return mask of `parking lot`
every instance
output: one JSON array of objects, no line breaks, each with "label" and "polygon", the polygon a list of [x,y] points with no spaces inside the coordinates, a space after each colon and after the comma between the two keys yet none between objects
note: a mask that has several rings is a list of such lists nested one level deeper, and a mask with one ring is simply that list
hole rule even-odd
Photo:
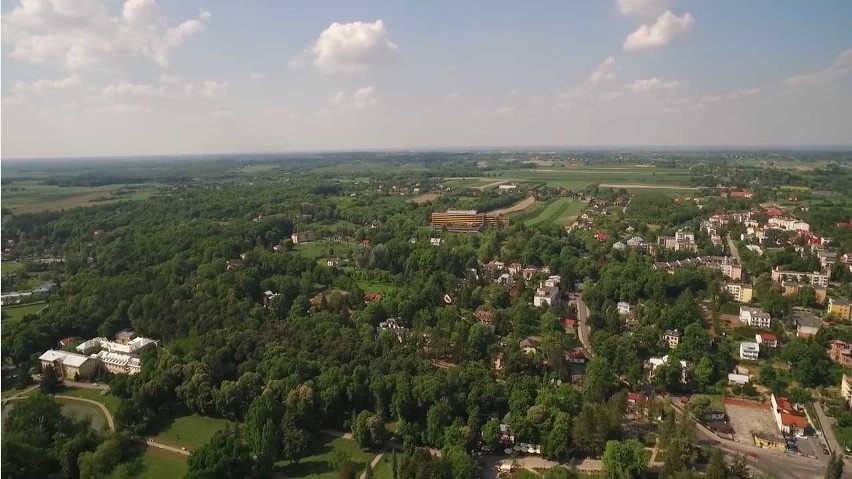
[{"label": "parking lot", "polygon": [[827,461],[830,456],[823,453],[824,442],[822,437],[807,437],[798,439],[798,451],[803,454],[808,456],[815,457],[820,460]]},{"label": "parking lot", "polygon": [[749,444],[755,444],[752,436],[755,432],[773,436],[781,437],[773,417],[768,407],[762,404],[746,401],[727,399],[724,404],[726,413],[728,416],[730,426],[735,430],[735,438],[737,441]]}]

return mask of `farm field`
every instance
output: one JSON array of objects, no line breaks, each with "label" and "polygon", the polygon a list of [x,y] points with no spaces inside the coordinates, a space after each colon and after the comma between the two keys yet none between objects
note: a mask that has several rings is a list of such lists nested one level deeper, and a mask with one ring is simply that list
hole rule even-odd
[{"label": "farm field", "polygon": [[645,186],[661,185],[679,187],[684,186],[688,187],[691,174],[683,169],[677,169],[642,167],[636,166],[632,167],[615,168],[591,167],[569,167],[558,169],[519,170],[504,170],[498,173],[499,176],[520,181],[544,182],[547,186],[578,190],[596,184],[606,183]]},{"label": "farm field", "polygon": [[531,207],[536,203],[536,199],[531,196],[525,198],[511,206],[504,208],[502,208],[488,212],[489,214],[497,216],[507,215],[513,213],[519,212]]},{"label": "farm field", "polygon": [[422,204],[427,202],[432,201],[440,197],[440,195],[436,193],[425,193],[412,198],[412,201],[417,204]]},{"label": "farm field", "polygon": [[122,200],[133,200],[142,199],[152,196],[157,185],[147,184],[122,184],[87,187],[83,186],[62,186],[48,185],[38,181],[26,180],[4,184],[2,188],[3,208],[15,214],[32,213],[55,210],[68,209],[83,206],[94,206]]},{"label": "farm field", "polygon": [[346,256],[351,249],[350,245],[343,243],[324,240],[317,241],[295,245],[293,250],[302,256],[309,259],[316,260],[328,256],[331,248],[336,256]]},{"label": "farm field", "polygon": [[339,438],[330,438],[326,436],[319,436],[313,446],[312,454],[302,459],[297,463],[282,461],[275,465],[280,466],[281,476],[286,477],[292,477],[322,479],[337,479],[338,474],[333,465],[336,455],[341,455],[348,458],[356,464],[359,471],[363,470],[376,455],[372,453],[363,451],[354,440]]},{"label": "farm field", "polygon": [[154,438],[157,442],[177,447],[186,447],[191,450],[199,447],[208,442],[216,432],[224,428],[229,422],[228,420],[205,417],[195,414],[173,418],[165,430],[155,435]]},{"label": "farm field", "polygon": [[25,271],[25,267],[23,263],[21,263],[14,261],[3,261],[0,265],[0,272],[2,275],[15,274],[20,273]]},{"label": "farm field", "polygon": [[523,221],[526,225],[530,226],[549,223],[554,223],[564,225],[573,221],[576,217],[587,205],[585,202],[577,201],[573,201],[567,198],[558,198],[548,203],[546,207],[539,209],[537,215]]},{"label": "farm field", "polygon": [[2,319],[10,321],[20,321],[25,315],[32,314],[36,314],[48,305],[44,302],[24,305],[8,306],[2,308]]}]

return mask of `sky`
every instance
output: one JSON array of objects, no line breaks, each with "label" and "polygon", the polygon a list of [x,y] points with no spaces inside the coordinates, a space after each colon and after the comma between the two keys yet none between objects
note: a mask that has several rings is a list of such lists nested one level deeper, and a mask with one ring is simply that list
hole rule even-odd
[{"label": "sky", "polygon": [[544,0],[532,2],[493,0],[372,1],[200,0],[19,0],[2,2],[2,158],[285,152],[315,150],[554,146],[767,146],[852,144],[852,4],[849,0]]}]

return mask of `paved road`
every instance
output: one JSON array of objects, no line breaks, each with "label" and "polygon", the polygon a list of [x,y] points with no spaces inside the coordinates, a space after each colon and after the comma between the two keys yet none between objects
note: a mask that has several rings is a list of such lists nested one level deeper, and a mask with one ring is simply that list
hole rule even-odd
[{"label": "paved road", "polygon": [[578,327],[578,333],[579,339],[584,348],[588,353],[590,357],[594,357],[590,342],[590,329],[587,322],[589,312],[587,307],[583,301],[582,297],[579,293],[577,296],[577,309],[579,326]]},{"label": "paved road", "polygon": [[[109,386],[106,384],[97,383],[81,382],[64,379],[63,382],[64,386],[86,389],[109,390]],[[41,378],[37,374],[33,374],[32,378],[34,382],[39,383],[41,382]]]},{"label": "paved road", "polygon": [[[767,450],[753,445],[726,440],[721,438],[700,424],[696,424],[696,430],[699,436],[699,443],[707,445],[713,445],[728,454],[737,454],[746,456],[748,464],[753,468],[767,474],[771,474],[780,479],[823,479],[826,464],[824,462],[798,456],[787,456],[781,452]],[[675,404],[675,410],[682,415],[683,411]],[[852,477],[848,472],[843,477]]]},{"label": "paved road", "polygon": [[828,445],[830,452],[834,452],[843,453],[843,449],[837,440],[832,427],[835,421],[834,418],[826,415],[820,402],[816,400],[813,404],[819,421],[822,427],[822,433]]},{"label": "paved road", "polygon": [[729,234],[727,237],[727,242],[730,252],[731,255],[733,256],[737,263],[742,264],[739,253],[738,249],[731,238]]}]

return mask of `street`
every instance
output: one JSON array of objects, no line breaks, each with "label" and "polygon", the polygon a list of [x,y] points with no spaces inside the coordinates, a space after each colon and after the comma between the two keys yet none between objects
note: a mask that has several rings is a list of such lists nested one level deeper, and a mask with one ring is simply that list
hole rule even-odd
[{"label": "street", "polygon": [[727,237],[727,242],[730,252],[731,256],[735,259],[736,263],[741,264],[740,256],[737,248],[730,236],[729,234]]},{"label": "street", "polygon": [[816,400],[813,404],[819,421],[822,427],[822,434],[827,443],[829,449],[832,453],[836,452],[840,454],[844,454],[844,448],[839,444],[833,431],[832,426],[835,422],[834,418],[826,415],[820,402]]},{"label": "street", "polygon": [[581,343],[590,357],[595,357],[591,347],[589,335],[590,335],[590,330],[587,323],[588,313],[588,309],[582,299],[582,295],[577,294],[577,299],[578,329],[578,336]]}]

